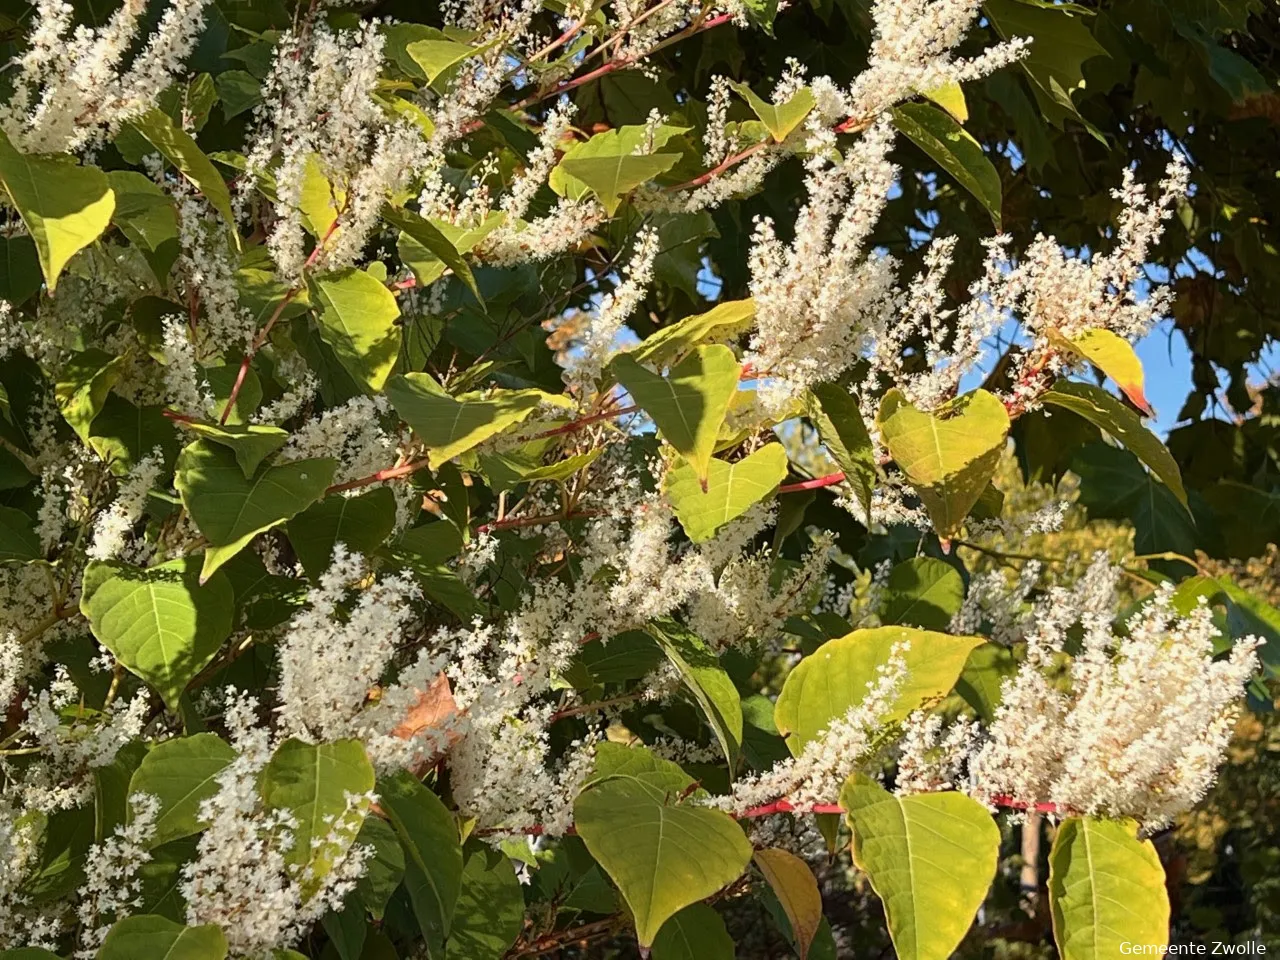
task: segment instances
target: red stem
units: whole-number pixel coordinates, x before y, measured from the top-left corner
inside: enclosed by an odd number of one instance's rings
[[[638,412],[639,408],[633,405],[583,417],[560,426],[535,435],[530,440],[535,440],[570,433],[596,422],[620,417]]]
[[[841,483],[845,480],[845,475],[842,471],[821,477],[799,482],[779,486],[777,490],[779,494],[784,493],[799,492],[807,490],[823,488]]]
[[[384,469],[365,477],[330,486],[326,490],[326,495],[362,487],[389,480],[396,479],[410,475],[428,466],[428,460],[424,458],[394,467]]]
[[[720,174],[765,148],[772,145],[769,141],[761,141],[729,157],[715,167],[687,182],[665,188],[666,190],[671,192],[700,187],[711,181]]]
[[[787,799],[780,799],[771,803],[749,809],[739,814],[730,814],[737,820],[752,819],[782,813],[796,812],[794,807]],[[1020,810],[1028,810],[1028,805],[1013,801],[1010,797],[999,795],[991,798],[991,803],[998,807]],[[545,832],[545,827],[539,823],[513,831],[497,830],[479,831],[484,834],[511,832],[534,836],[541,835]],[[845,810],[839,804],[816,804],[805,812],[813,814],[844,814]],[[1055,805],[1050,803],[1034,804],[1034,812],[1058,815],[1066,814]],[[565,833],[572,835],[576,833],[576,829],[571,825]]]

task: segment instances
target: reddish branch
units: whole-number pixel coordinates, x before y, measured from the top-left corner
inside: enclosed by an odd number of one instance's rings
[[[837,472],[825,476],[804,481],[779,486],[777,491],[779,494],[797,492],[827,487],[839,484],[845,480],[845,473]]]
[[[796,812],[795,808],[787,799],[780,799],[771,803],[749,809],[739,814],[729,814],[738,820],[753,819],[778,814]],[[509,832],[532,836],[542,835],[546,828],[540,824],[534,824],[527,827],[511,831],[500,829],[479,831],[484,834],[503,833]],[[990,800],[994,806],[1017,810],[1029,810],[1028,805],[1018,802],[1007,796],[996,796]],[[837,804],[817,804],[802,812],[814,814],[844,814],[845,810]],[[1042,803],[1033,805],[1035,812],[1057,815],[1068,815],[1054,804]],[[578,831],[571,825],[565,833],[572,835]]]
[[[362,487],[389,480],[401,478],[412,474],[427,467],[429,461],[425,458],[392,467],[383,469],[365,477],[330,486],[326,490],[326,495]]]

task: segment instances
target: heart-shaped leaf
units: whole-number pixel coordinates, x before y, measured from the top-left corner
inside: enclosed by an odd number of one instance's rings
[[[617,885],[632,912],[640,945],[649,948],[664,923],[681,909],[712,894],[741,876],[753,851],[740,825],[725,813],[703,807],[674,805],[665,791],[643,780],[628,776],[614,776],[585,789],[575,801],[575,824],[588,850]]]
[[[232,450],[246,479],[251,478],[263,460],[284,445],[289,437],[288,432],[278,427],[258,424],[218,424],[199,421],[179,421],[179,425],[203,438]]]
[[[307,576],[315,580],[330,566],[334,546],[341,542],[349,549],[367,556],[374,552],[391,534],[395,524],[396,510],[395,496],[389,488],[383,487],[356,497],[332,496],[314,504],[287,523],[286,532]]]
[[[200,832],[207,825],[200,821],[198,812],[201,802],[217,792],[217,777],[236,757],[234,749],[213,733],[200,733],[191,736],[179,737],[160,742],[147,753],[130,779],[128,794],[143,793],[153,795],[159,800],[160,808],[148,846],[153,847]]]
[[[19,152],[0,130],[0,181],[34,241],[49,293],[55,292],[59,276],[70,259],[83,248],[96,241],[109,224],[115,207],[115,198],[105,174],[96,167],[77,165],[70,157],[28,156]]]
[[[464,394],[456,398],[446,392],[428,374],[413,373],[392,378],[387,384],[385,393],[399,414],[413,429],[428,448],[428,460],[433,471],[449,460],[464,453],[502,431],[523,421],[544,402],[566,408],[572,404],[567,398],[535,389],[515,390],[495,390],[485,394]]]
[[[719,302],[713,309],[704,313],[690,316],[657,331],[644,340],[640,345],[628,351],[628,355],[640,363],[656,366],[680,359],[685,353],[709,339],[724,340],[750,329],[755,315],[755,303],[753,299]]]
[[[770,443],[740,461],[731,464],[713,457],[709,463],[705,493],[693,466],[686,462],[668,472],[666,479],[666,493],[687,535],[693,542],[703,542],[714,536],[717,530],[743,514],[754,504],[769,496],[785,477],[787,470],[787,455],[781,444]]]
[[[978,636],[960,636],[896,626],[859,630],[825,643],[799,663],[787,677],[775,707],[775,721],[793,754],[798,755],[807,743],[816,738],[833,720],[843,716],[867,696],[868,684],[878,679],[877,669],[888,662],[894,644],[904,641],[910,643],[903,656],[908,671],[886,722],[904,719],[911,711],[945,696],[953,688],[971,650],[984,640]]]
[[[903,797],[893,795],[864,774],[855,774],[846,784],[839,799],[853,833],[853,857],[883,901],[894,949],[899,960],[948,960],[971,925],[996,873],[1001,832],[986,809],[967,795],[953,792],[930,793]]]
[[[222,930],[214,924],[190,927],[169,920],[160,916],[144,914],[126,917],[114,923],[108,932],[97,955],[98,960],[137,960],[144,957],[160,960],[222,960],[227,956],[228,946]]]
[[[953,400],[932,413],[914,408],[901,392],[893,388],[882,400],[878,418],[882,437],[895,461],[919,495],[941,537],[953,536],[988,484],[1001,456],[1010,425],[1008,414],[1000,400],[985,390],[977,390]]]
[[[795,855],[781,848],[769,848],[755,851],[754,861],[771,887],[788,919],[800,958],[805,960],[823,919],[821,894],[817,881],[808,865]]]
[[[322,496],[332,480],[337,463],[330,459],[309,459],[268,467],[250,478],[244,477],[235,452],[200,439],[183,449],[176,464],[175,485],[191,518],[210,544],[205,553],[201,579],[205,580],[249,543],[255,535],[287,521]]]
[[[197,557],[188,557],[144,570],[130,568],[122,570],[100,585],[82,606],[96,637],[125,667],[152,686],[171,709],[177,709],[178,701],[187,684],[214,656],[230,634],[233,622],[234,592],[226,576],[213,576],[201,581]]]
[[[359,382],[374,394],[382,389],[398,358],[401,342],[401,332],[397,322],[401,314],[395,297],[389,289],[372,274],[351,268],[335,273],[328,274],[311,281],[312,300],[318,308],[317,320],[321,338],[331,346],[340,363]]]
[[[813,109],[816,103],[812,90],[807,87],[802,88],[780,105],[766,101],[754,93],[745,83],[730,83],[731,88],[743,98],[769,131],[775,142],[781,143],[799,126]]]
[[[733,352],[724,345],[699,346],[664,376],[652,373],[624,353],[612,362],[613,373],[641,408],[652,418],[665,439],[690,463],[699,482],[707,483],[709,466],[719,432],[738,384],[740,369]]]

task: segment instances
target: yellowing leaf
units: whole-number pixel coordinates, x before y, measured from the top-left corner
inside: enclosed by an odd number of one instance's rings
[[[865,871],[884,904],[890,934],[898,960],[948,960],[971,925],[996,873],[1001,833],[986,809],[964,794],[952,792],[929,793],[903,797],[893,795],[864,774],[855,774],[846,784],[839,798],[853,833],[853,858],[858,867]]]
[[[82,249],[97,240],[110,223],[115,207],[115,197],[105,174],[95,167],[79,166],[68,157],[26,156],[14,148],[7,136],[0,130],[0,180],[33,239],[50,294],[55,292],[58,278],[69,260]]]
[[[1010,423],[1005,407],[995,396],[983,390],[974,391],[944,405],[935,413],[918,410],[895,388],[884,395],[878,417],[882,436],[893,458],[921,498],[940,536],[953,536],[988,484],[1003,450]]]
[[[625,353],[612,362],[613,373],[643,410],[652,418],[666,440],[691,464],[700,483],[706,483],[710,463],[720,428],[738,384],[740,367],[732,351],[725,345],[698,347],[663,377],[649,371]]]
[[[1060,825],[1049,858],[1048,888],[1055,941],[1062,960],[1105,960],[1125,954],[1125,943],[1158,949],[1168,943],[1170,910],[1163,867],[1151,841],[1137,839],[1135,822],[1086,818],[1069,818]]]
[[[666,479],[666,493],[686,533],[693,542],[702,542],[711,538],[721,527],[745,513],[751,506],[769,496],[786,476],[788,462],[785,450],[781,444],[771,442],[740,461],[731,464],[714,458],[710,461],[705,492],[693,466],[686,462],[668,472]]]
[[[1090,384],[1072,381],[1060,381],[1042,397],[1044,403],[1066,409],[1077,414],[1105,431],[1139,458],[1170,490],[1185,508],[1188,502],[1179,467],[1164,443],[1144,426],[1139,416],[1105,390]]]
[[[1144,371],[1141,361],[1128,341],[1111,331],[1103,329],[1089,329],[1069,338],[1059,335],[1051,335],[1051,340],[1063,348],[1090,362],[1115,382],[1130,401],[1148,416],[1152,416],[1153,412],[1144,395]]]
[[[386,385],[385,393],[401,417],[412,427],[428,448],[428,461],[433,470],[502,431],[523,421],[544,402],[567,408],[572,403],[567,398],[533,389],[519,390],[495,390],[485,394],[464,394],[456,398],[447,393],[426,373],[413,373],[393,378]]]
[[[321,241],[326,237],[338,217],[339,209],[345,201],[345,194],[338,196],[334,187],[326,176],[317,155],[309,154],[305,162],[301,186],[299,207],[305,224],[314,237]]]
[[[807,87],[801,88],[783,103],[777,104],[765,101],[753,92],[745,83],[730,83],[731,88],[744,98],[755,114],[764,124],[775,141],[781,143],[799,126],[813,109],[816,102],[812,90]]]
[[[755,863],[772,888],[790,923],[801,960],[806,960],[811,945],[823,918],[821,896],[816,879],[807,864],[792,853],[779,848],[756,850],[754,857]]]
[[[962,124],[968,120],[968,111],[967,104],[963,90],[959,83],[952,82],[928,91],[922,91],[923,95],[945,109],[957,122]]]
[[[904,654],[908,673],[884,722],[900,721],[919,707],[942,700],[953,688],[972,649],[983,641],[982,637],[953,635],[900,626],[858,630],[825,643],[799,662],[787,677],[775,706],[775,724],[795,756],[834,721],[862,702],[868,692],[868,684],[877,678],[877,669],[889,662],[892,647],[904,640],[910,644]]]

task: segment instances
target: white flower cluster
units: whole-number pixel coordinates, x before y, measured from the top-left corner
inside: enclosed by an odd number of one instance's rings
[[[981,799],[1016,805],[1053,804],[1064,815],[1080,814],[1135,818],[1149,830],[1159,828],[1196,803],[1212,783],[1236,719],[1242,687],[1257,668],[1257,637],[1236,642],[1227,658],[1217,659],[1220,637],[1209,610],[1203,603],[1184,617],[1172,609],[1172,587],[1164,586],[1118,630],[1111,623],[1116,572],[1102,557],[1095,562],[1083,592],[1054,587],[1029,617],[1024,664],[1002,685],[1002,700],[984,743],[970,761],[973,792]],[[1068,629],[1078,621],[1084,630],[1081,652],[1069,661],[1065,688],[1056,682]]]
[[[278,462],[284,462],[319,457],[336,459],[339,465],[334,477],[335,484],[367,476],[395,462],[398,443],[383,427],[391,407],[384,395],[375,397],[358,396],[340,405],[332,407],[294,429],[287,443],[278,456]]]
[[[148,4],[142,0],[125,0],[101,27],[73,26],[74,7],[62,0],[38,0],[25,50],[17,59],[12,95],[0,108],[0,124],[13,142],[28,152],[67,152],[95,146],[118,131],[124,123],[155,107],[157,97],[175,79],[198,40],[209,0],[171,0],[142,48],[124,69],[124,60],[135,46]]]
[[[137,562],[144,561],[149,551],[145,544],[138,544],[130,551],[128,540],[145,509],[149,493],[155,485],[164,467],[163,451],[157,448],[136,464],[119,486],[116,497],[106,509],[98,513],[94,521],[92,539],[86,552],[91,560],[106,561],[128,554],[127,559]]]
[[[76,895],[81,898],[76,910],[81,932],[81,943],[74,955],[78,960],[93,960],[112,924],[140,906],[141,881],[137,875],[139,869],[152,859],[148,844],[152,837],[160,808],[159,798],[149,794],[133,794],[127,798],[132,813],[126,823],[117,825],[112,836],[90,846],[84,865],[85,881]]]
[[[209,825],[199,837],[196,857],[183,867],[180,891],[187,905],[187,925],[217,924],[225,933],[232,956],[260,956],[295,943],[327,910],[338,909],[364,871],[371,849],[352,842],[352,822],[358,823],[375,799],[367,796],[348,797],[347,812],[333,820],[326,835],[313,838],[313,850],[324,850],[330,870],[320,879],[291,867],[285,856],[292,847],[297,821],[288,809],[263,809],[257,778],[271,756],[268,735],[256,716],[258,705],[255,699],[228,691],[225,720],[238,755],[217,777],[218,791],[199,805],[198,818]]]

